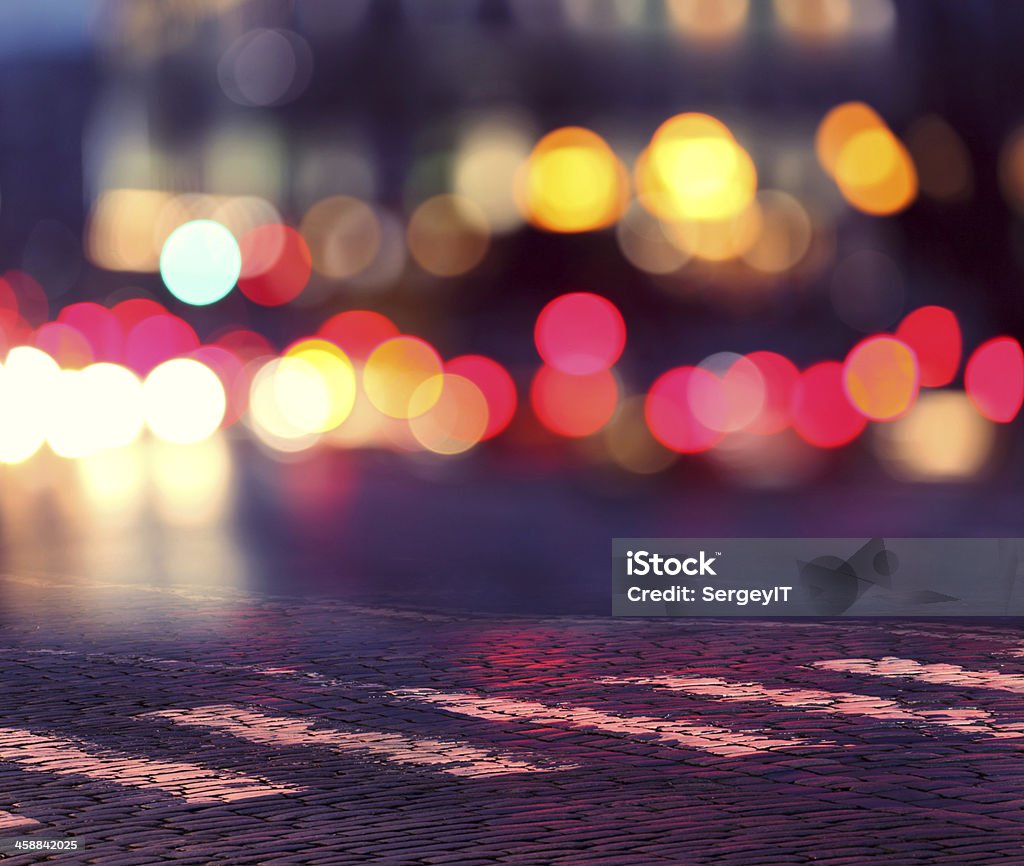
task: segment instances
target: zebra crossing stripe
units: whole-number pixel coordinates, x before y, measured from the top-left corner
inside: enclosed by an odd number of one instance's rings
[[[0,810],[0,831],[19,829],[27,829],[32,827],[39,826],[39,822],[32,818]]]
[[[462,693],[447,693],[429,689],[403,689],[389,691],[390,695],[429,704],[453,713],[490,721],[523,720],[552,727],[571,728],[653,740],[670,745],[696,749],[720,756],[731,757],[799,747],[810,748],[835,747],[833,742],[796,737],[776,738],[714,726],[653,717],[614,715],[585,706],[563,707],[534,702]]]
[[[192,803],[222,803],[277,794],[296,793],[299,789],[292,786],[274,785],[258,779],[231,772],[224,772],[195,764],[138,757],[128,754],[96,749],[68,739],[38,734],[26,730],[0,727],[0,762],[13,763],[25,770],[60,775],[82,776],[133,788],[162,791]]]
[[[862,658],[839,659],[814,662],[814,667],[826,670],[875,676],[911,679],[933,684],[998,690],[1024,694],[1024,675],[1009,674],[991,670],[970,670],[954,664],[939,663],[929,664],[910,659],[887,656],[879,660]]]
[[[185,709],[174,709],[148,713],[137,718],[162,718],[179,725],[200,726],[232,735],[261,745],[278,746],[321,746],[337,751],[363,753],[400,763],[428,766],[446,774],[467,777],[487,777],[570,769],[576,765],[560,764],[540,764],[507,755],[497,750],[481,748],[461,742],[408,736],[396,733],[370,730],[347,731],[317,727],[309,720],[290,716],[272,715],[228,705],[216,705]]]
[[[773,688],[754,682],[734,682],[716,678],[663,675],[646,677],[608,677],[598,680],[603,683],[648,685],[673,691],[730,702],[769,702],[779,706],[826,714],[864,716],[887,721],[898,721],[945,726],[964,733],[1001,738],[1024,736],[1024,723],[999,723],[989,711],[976,708],[949,709],[909,708],[893,700],[869,695],[802,688]]]

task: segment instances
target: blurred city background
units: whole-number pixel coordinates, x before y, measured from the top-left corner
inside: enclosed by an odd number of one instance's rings
[[[1024,316],[1024,59],[1017,45],[1024,7],[1011,3],[873,0],[40,0],[7,6],[0,29],[0,427],[2,568],[17,575],[81,575],[100,582],[237,589],[500,611],[606,611],[612,536],[1018,535]]]

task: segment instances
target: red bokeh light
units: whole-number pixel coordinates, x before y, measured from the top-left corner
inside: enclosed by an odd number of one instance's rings
[[[271,356],[276,354],[275,348],[266,337],[254,331],[242,328],[233,328],[217,337],[213,343],[227,350],[246,363],[256,358]]]
[[[494,437],[507,428],[515,413],[517,405],[517,393],[515,384],[510,374],[496,361],[481,355],[465,355],[453,359],[445,364],[446,372],[466,378],[478,387],[486,400],[488,408],[488,422],[480,441],[483,441]]]
[[[604,370],[586,375],[571,375],[546,365],[540,368],[532,381],[530,395],[532,407],[540,422],[549,430],[561,436],[575,438],[588,436],[599,431],[612,417],[616,409],[618,397],[618,385],[610,371]]]
[[[865,428],[867,420],[851,403],[845,392],[843,381],[843,365],[836,361],[826,361],[811,366],[802,373],[794,389],[791,407],[792,423],[795,430],[806,442],[820,448],[835,448],[853,441]]]
[[[241,272],[237,282],[239,290],[253,302],[265,306],[278,306],[289,302],[299,295],[307,284],[312,270],[311,253],[303,237],[295,230],[284,225],[270,224],[257,227],[245,234],[240,243],[242,262]]]
[[[895,336],[909,346],[916,354],[919,367],[920,385],[924,387],[939,387],[949,384],[957,374],[962,354],[962,339],[960,326],[954,312],[939,306],[926,306],[913,311],[904,318],[897,329]]]
[[[118,303],[111,308],[111,312],[120,324],[122,330],[125,337],[129,334],[134,327],[145,319],[155,316],[168,314],[166,308],[157,301],[145,298],[133,298]]]
[[[118,363],[122,360],[125,338],[119,321],[112,311],[102,305],[91,302],[73,303],[62,309],[58,316],[57,321],[75,328],[89,343],[93,358],[97,361]]]
[[[711,391],[720,386],[720,380],[710,371],[698,367],[682,366],[667,371],[654,382],[649,390],[645,403],[645,418],[652,434],[663,446],[680,453],[697,453],[710,449],[723,437],[722,433],[706,426],[699,421],[691,409],[690,394],[696,378],[701,389]]]
[[[32,327],[38,327],[47,321],[49,314],[49,302],[43,287],[31,275],[19,270],[9,270],[3,276],[3,280],[13,292],[16,298],[17,310],[22,318]]]
[[[745,430],[758,435],[771,435],[782,431],[789,427],[791,423],[790,409],[792,402],[793,392],[800,377],[799,370],[789,359],[778,353],[767,351],[757,351],[746,356],[760,371],[764,381],[764,401],[760,413]]]
[[[970,399],[981,414],[993,421],[1004,423],[1014,420],[1024,401],[1024,354],[1019,343],[1011,337],[998,337],[988,340],[976,349],[967,363],[965,374],[965,389]]]
[[[171,314],[163,314],[145,318],[131,329],[126,340],[124,356],[125,364],[139,375],[144,376],[163,361],[188,355],[199,348],[199,340],[194,330],[185,321]]]
[[[352,310],[339,313],[326,320],[317,331],[317,336],[330,341],[343,350],[353,361],[364,361],[379,344],[400,334],[398,327],[387,317],[377,312],[366,310]]]
[[[617,308],[608,300],[595,294],[579,292],[563,295],[549,302],[538,315],[535,327],[535,341],[538,352],[547,365],[571,375],[584,375],[608,369],[618,360],[625,346],[626,334],[625,323]]]

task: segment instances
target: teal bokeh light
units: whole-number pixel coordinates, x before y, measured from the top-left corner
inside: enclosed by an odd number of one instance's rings
[[[228,294],[238,279],[241,269],[241,255],[238,243],[230,231],[221,224],[212,220],[200,219],[185,223],[171,233],[164,244],[160,259],[160,270],[162,278],[169,291],[180,300],[191,305],[206,305],[216,302]]]

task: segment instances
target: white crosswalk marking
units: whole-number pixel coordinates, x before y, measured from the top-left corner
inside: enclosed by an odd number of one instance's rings
[[[428,766],[451,775],[471,777],[484,777],[571,769],[574,765],[543,765],[515,758],[493,749],[483,749],[460,742],[407,736],[391,732],[373,731],[347,731],[315,727],[312,722],[301,718],[267,714],[231,706],[222,705],[158,711],[137,718],[164,718],[176,724],[206,727],[263,745],[280,746],[319,746],[341,751],[353,751],[385,758],[395,762]]]
[[[611,684],[640,684],[730,702],[762,701],[785,707],[802,709],[819,713],[870,717],[888,721],[900,721],[945,726],[964,733],[1000,738],[1018,738],[1024,736],[1024,723],[999,723],[989,711],[976,708],[945,709],[909,708],[893,700],[868,695],[803,688],[772,688],[753,682],[736,682],[715,678],[665,675],[646,677],[603,677],[600,682]]]
[[[391,695],[427,703],[451,712],[485,720],[506,722],[512,719],[522,719],[538,724],[649,738],[671,745],[697,749],[721,756],[747,755],[796,747],[823,747],[837,744],[819,740],[813,741],[797,737],[777,738],[737,731],[708,724],[697,724],[644,716],[613,715],[588,707],[562,707],[533,702],[461,693],[446,693],[430,689],[391,690]]]
[[[14,829],[24,830],[39,826],[39,822],[29,817],[0,810],[0,831],[16,830]]]
[[[912,679],[933,684],[1000,690],[1024,694],[1024,676],[989,670],[972,670],[953,664],[928,664],[909,659],[888,656],[881,659],[856,658],[828,660],[814,662],[815,667],[827,670],[876,676]]]
[[[28,771],[80,776],[141,789],[159,790],[181,798],[190,803],[221,803],[279,794],[294,793],[301,789],[290,786],[273,785],[256,778],[230,772],[224,772],[195,764],[146,758],[94,748],[68,739],[37,734],[26,730],[2,727],[0,731],[0,762],[13,763]]]

